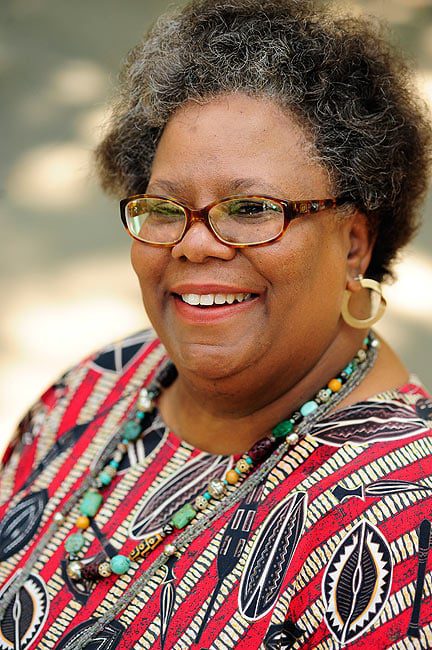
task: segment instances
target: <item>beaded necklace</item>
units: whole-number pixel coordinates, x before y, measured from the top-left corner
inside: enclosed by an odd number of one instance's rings
[[[221,502],[219,508],[202,512],[196,522],[181,531],[176,538],[176,549],[185,549],[217,519],[232,508],[235,504],[248,496],[252,490],[264,481],[271,470],[275,467],[288,451],[289,443],[283,439],[281,443],[276,449],[261,465],[257,470],[249,475],[235,490],[230,492]],[[165,552],[159,554],[149,567],[138,576],[106,611],[96,619],[94,624],[84,631],[79,640],[72,639],[63,650],[82,650],[141,592],[168,561],[171,555]],[[342,386],[340,390],[332,395],[332,400],[324,401],[309,415],[298,424],[296,432],[300,439],[308,435],[315,423],[339,403],[359,385],[376,361],[379,342],[371,332],[366,341],[367,345],[366,358],[363,362],[360,355],[358,362],[352,362],[352,373],[348,367],[347,377],[340,376]],[[8,607],[27,580],[41,554],[61,525],[60,521],[54,521],[41,538],[29,558],[24,568],[17,576],[0,603],[0,622]],[[63,517],[72,510],[95,480],[95,476],[112,456],[122,435],[119,431],[106,446],[95,465],[94,475],[85,478],[81,487],[69,498],[62,511]]]
[[[308,401],[288,419],[284,420],[274,427],[270,434],[257,441],[226,473],[224,479],[212,478],[204,493],[197,496],[193,503],[187,503],[180,508],[163,527],[161,532],[151,535],[135,546],[127,555],[120,553],[110,558],[85,562],[80,559],[80,553],[86,542],[83,532],[90,527],[91,521],[103,504],[103,490],[109,486],[116,475],[122,460],[128,450],[128,445],[137,440],[148,428],[157,413],[156,402],[162,391],[173,383],[177,376],[177,370],[169,360],[150,385],[140,391],[134,414],[122,427],[120,440],[115,449],[94,479],[94,483],[84,494],[79,506],[80,514],[76,520],[75,525],[78,530],[70,535],[64,543],[68,558],[66,570],[69,577],[75,581],[83,579],[95,581],[101,580],[114,574],[121,575],[130,571],[133,563],[140,562],[177,530],[183,530],[197,517],[198,513],[206,511],[210,505],[226,497],[228,491],[241,482],[247,474],[273,453],[283,441],[289,446],[296,445],[300,438],[297,430],[300,424],[318,411],[320,405],[331,404],[334,398],[350,380],[355,370],[362,367],[366,362],[369,350],[377,345],[377,341],[371,333],[365,340],[354,358],[336,377],[331,379],[324,388],[320,389],[313,399]],[[168,542],[164,549],[164,554],[168,556],[178,553],[176,545]],[[54,521],[59,524],[65,520],[64,512],[57,511],[54,516]]]

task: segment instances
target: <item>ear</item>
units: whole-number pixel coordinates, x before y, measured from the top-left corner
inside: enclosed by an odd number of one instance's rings
[[[355,280],[360,274],[364,275],[369,266],[375,241],[375,237],[371,232],[370,225],[367,218],[363,213],[356,211],[347,219],[347,243],[348,247],[347,252],[347,265],[346,269],[347,275],[346,280],[348,289],[352,291],[359,291],[361,288]]]

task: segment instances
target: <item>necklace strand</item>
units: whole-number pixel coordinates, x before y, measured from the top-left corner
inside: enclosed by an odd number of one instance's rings
[[[261,466],[256,472],[252,474],[231,494],[224,501],[224,507],[222,511],[213,511],[206,514],[194,524],[181,533],[176,539],[177,548],[186,547],[196,539],[212,522],[226,512],[238,501],[245,497],[266,478],[267,474],[275,467],[288,450],[288,444],[282,443],[276,450]],[[84,650],[85,646],[135,598],[155,575],[159,569],[167,563],[169,557],[162,552],[141,576],[131,584],[117,602],[98,618],[97,622],[85,631],[79,640],[72,640],[65,646],[64,650]],[[331,404],[327,403],[299,425],[298,433],[303,439],[312,428],[315,422],[323,416],[333,407],[339,403],[359,385],[366,375],[374,365],[377,357],[377,347],[372,347],[365,364],[354,371],[350,382],[344,385]]]
[[[213,520],[219,517],[232,507],[236,502],[243,498],[259,484],[286,453],[290,446],[284,441],[269,458],[234,491],[223,500],[222,507],[203,514],[201,518],[179,534],[176,540],[176,548],[186,547],[204,531]],[[74,642],[73,650],[81,650],[108,622],[112,621],[121,610],[130,603],[156,573],[169,560],[169,555],[161,553],[150,566],[124,593],[115,604],[104,613],[93,626],[86,630],[78,642]],[[311,429],[314,423],[328,412],[357,387],[376,362],[378,341],[371,335],[372,344],[368,356],[363,365],[355,368],[348,383],[344,384],[331,402],[324,403],[304,421],[300,423],[297,432],[302,439]],[[0,620],[2,619],[7,608],[26,581],[39,557],[53,535],[59,528],[59,522],[53,522],[41,539],[29,558],[24,569],[20,571],[0,605]],[[71,496],[63,509],[65,515],[71,511],[94,482],[94,475],[90,475],[84,480],[80,489]],[[101,470],[121,439],[121,433],[113,436],[94,467],[94,474]],[[72,644],[68,644],[64,650],[72,650]]]
[[[76,531],[67,537],[64,544],[67,554],[66,572],[71,580],[76,581],[86,579],[95,582],[109,578],[112,574],[121,575],[137,568],[132,565],[144,559],[177,530],[181,530],[190,525],[200,512],[205,512],[213,502],[221,499],[263,461],[285,440],[292,446],[299,442],[298,426],[305,418],[309,418],[323,403],[334,402],[334,397],[349,380],[355,368],[364,364],[369,348],[376,343],[372,335],[366,338],[354,358],[341,372],[318,391],[314,398],[307,401],[287,419],[281,422],[272,429],[271,434],[259,439],[226,473],[224,479],[212,478],[203,493],[196,496],[193,502],[183,504],[160,529],[147,536],[126,554],[120,549],[117,553],[102,558],[98,555],[88,560],[82,555],[82,550],[86,544],[86,539],[83,533],[90,527],[92,518],[96,516],[104,501],[103,493],[115,477],[130,443],[145,434],[157,414],[156,400],[164,389],[168,388],[177,377],[177,371],[172,362],[168,362],[157,375],[150,386],[141,390],[134,413],[121,429],[123,436],[111,458],[95,478],[95,483],[84,495],[79,507],[81,513],[75,521]],[[179,552],[176,545],[168,542],[163,552],[170,556]],[[64,520],[63,511],[57,511],[53,517],[60,525]]]

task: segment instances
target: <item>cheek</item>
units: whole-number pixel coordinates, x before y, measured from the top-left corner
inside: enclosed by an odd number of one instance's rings
[[[160,285],[160,279],[162,275],[164,266],[164,259],[166,252],[153,247],[147,246],[139,242],[133,241],[131,248],[131,260],[132,266],[138,278],[143,295],[154,293],[156,288]]]
[[[269,257],[267,266],[269,279],[275,296],[283,296],[282,302],[285,308],[296,310],[301,319],[312,305],[319,306],[321,310],[328,311],[337,310],[345,284],[346,262],[345,254],[338,237],[333,233],[317,232],[316,228],[305,228],[289,234],[291,238],[277,242]]]

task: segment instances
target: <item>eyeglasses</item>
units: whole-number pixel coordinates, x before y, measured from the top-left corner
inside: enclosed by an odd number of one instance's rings
[[[192,224],[199,221],[204,222],[218,240],[231,247],[261,246],[277,240],[282,237],[292,220],[308,214],[312,214],[336,207],[346,201],[341,198],[335,198],[316,200],[293,201],[273,198],[268,196],[235,196],[216,201],[199,210],[194,210],[169,197],[142,194],[125,198],[120,202],[121,218],[124,226],[131,237],[139,241],[155,246],[173,246],[180,241]]]

